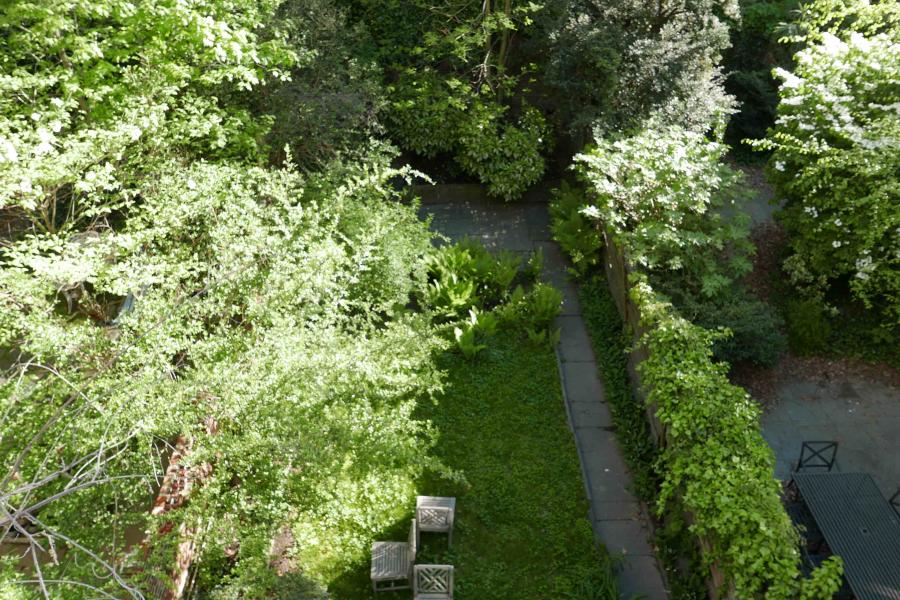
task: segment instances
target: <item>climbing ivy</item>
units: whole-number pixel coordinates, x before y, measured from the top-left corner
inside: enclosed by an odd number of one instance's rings
[[[656,415],[665,429],[665,443],[659,462],[662,484],[656,508],[661,514],[676,497],[692,517],[690,530],[710,543],[706,558],[722,568],[741,598],[763,597],[778,600],[805,596],[812,585],[829,597],[840,586],[840,561],[828,562],[814,580],[802,580],[799,573],[798,537],[780,501],[780,485],[773,475],[774,459],[770,448],[760,434],[760,409],[743,389],[729,383],[726,364],[712,361],[712,344],[717,335],[680,317],[649,285],[645,276],[636,272],[630,276],[631,299],[639,308],[647,332],[639,341],[649,349],[649,357],[638,366],[650,405],[656,406]]]

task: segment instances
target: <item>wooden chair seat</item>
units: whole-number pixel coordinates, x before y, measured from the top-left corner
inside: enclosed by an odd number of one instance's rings
[[[371,562],[370,577],[374,592],[405,589],[409,589],[411,585],[412,570],[415,560],[417,545],[417,531],[416,520],[412,519],[408,542],[373,542],[371,550]]]
[[[409,555],[409,544],[405,542],[373,542],[372,549],[371,580],[376,581],[383,581],[401,579],[408,577],[409,566],[410,562]]]

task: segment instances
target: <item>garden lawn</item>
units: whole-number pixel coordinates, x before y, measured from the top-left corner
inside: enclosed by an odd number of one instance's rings
[[[490,340],[488,349],[471,362],[454,353],[440,357],[440,364],[448,373],[444,395],[434,404],[421,407],[421,417],[431,420],[440,437],[433,452],[446,466],[459,472],[466,481],[454,482],[433,474],[420,485],[419,494],[456,496],[457,514],[452,548],[448,550],[445,535],[424,533],[418,563],[447,563],[455,565],[455,598],[462,600],[577,598],[617,598],[612,586],[608,558],[594,546],[585,493],[574,440],[568,427],[554,352],[545,346],[535,346],[512,333],[502,332]],[[372,596],[366,563],[331,586],[336,598],[351,600]],[[386,539],[403,539],[409,523],[404,521]],[[411,597],[409,593],[378,594],[383,599]]]

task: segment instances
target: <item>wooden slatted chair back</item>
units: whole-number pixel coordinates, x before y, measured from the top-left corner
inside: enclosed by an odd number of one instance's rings
[[[454,567],[450,565],[415,565],[413,581],[414,599],[441,600],[453,600],[453,585]]]
[[[408,541],[409,551],[410,569],[414,563],[418,549],[417,546],[418,533],[417,528],[418,527],[416,519],[412,519],[411,524]]]

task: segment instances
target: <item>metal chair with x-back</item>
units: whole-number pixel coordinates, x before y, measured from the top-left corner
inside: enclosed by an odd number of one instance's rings
[[[802,443],[800,456],[794,471],[798,472],[810,469],[823,469],[829,473],[835,464],[838,443],[835,441],[804,441]]]

